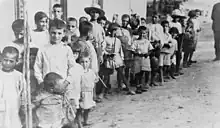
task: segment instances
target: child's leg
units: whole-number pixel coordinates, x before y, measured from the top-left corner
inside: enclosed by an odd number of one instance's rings
[[[119,77],[118,82],[122,83],[119,81],[122,80],[124,84],[125,84],[127,89],[129,92],[129,93],[133,95],[134,94],[130,89],[130,85],[128,81],[124,75],[123,72],[123,67],[120,67],[116,69],[118,77],[117,75],[118,79]]]
[[[189,54],[189,62],[192,63],[196,63],[196,61],[192,61],[192,56],[193,58],[194,51],[191,51]]]
[[[82,123],[82,110],[81,109],[77,109],[75,121],[78,126],[78,128],[83,128]]]
[[[184,69],[185,68],[189,67],[187,66],[189,55],[190,54],[187,50],[187,52],[184,52],[183,65]]]
[[[157,82],[156,84],[157,74],[158,70],[152,70],[151,77],[151,86],[158,86]]]
[[[169,74],[171,77],[171,78],[176,79],[174,75],[175,69],[175,65],[172,63],[170,67]]]
[[[145,71],[142,71],[138,73],[137,72],[135,76],[136,80],[136,92],[137,94],[141,94],[142,92],[141,87],[142,79],[144,72]]]
[[[90,110],[91,109],[84,109],[83,116],[83,121],[84,119],[83,125],[88,125],[88,118]]]

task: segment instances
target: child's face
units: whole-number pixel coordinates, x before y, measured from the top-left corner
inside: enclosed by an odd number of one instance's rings
[[[58,29],[55,27],[51,27],[50,30],[50,41],[56,44],[60,43],[62,39],[65,35],[64,34],[64,29]]]
[[[179,17],[175,17],[174,20],[174,22],[179,22],[180,18]]]
[[[171,35],[174,40],[178,35],[177,33],[172,32]]]
[[[79,56],[79,52],[73,52],[73,56],[75,60],[77,60]]]
[[[88,33],[88,39],[93,39],[94,38],[93,33],[93,31],[91,29]]]
[[[48,22],[48,18],[46,17],[43,18],[38,21],[38,23],[36,23],[38,29],[41,30],[47,30]]]
[[[72,32],[74,31],[74,30],[77,26],[77,22],[75,21],[68,21],[67,25],[67,29]]]
[[[30,61],[30,67],[33,68],[35,62],[36,56],[34,55],[30,55],[30,59],[29,57]]]
[[[145,20],[141,20],[141,25],[146,25],[146,21]]]
[[[17,62],[17,58],[18,59],[16,54],[6,53],[4,55],[3,53],[2,63],[2,67],[4,71],[12,71],[15,67]]]
[[[158,23],[159,19],[159,17],[160,16],[156,15],[152,17],[152,22],[154,23]]]
[[[24,30],[23,30],[19,32],[14,32],[14,34],[16,38],[16,39],[20,39],[24,37]]]
[[[122,19],[122,27],[127,27],[129,23],[129,19],[130,18],[126,17]]]
[[[164,32],[167,33],[169,32],[169,24],[165,24],[163,28],[164,28]]]
[[[141,38],[142,39],[148,39],[148,31],[146,30],[142,30],[139,34],[139,35]]]
[[[106,21],[104,20],[102,20],[98,23],[104,28],[106,24]]]
[[[53,9],[54,18],[61,19],[62,15],[63,15],[62,8],[57,7]]]
[[[90,63],[90,58],[88,57],[83,57],[80,62],[84,69],[89,69]]]

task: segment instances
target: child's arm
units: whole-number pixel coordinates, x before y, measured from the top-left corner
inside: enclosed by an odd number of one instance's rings
[[[34,66],[34,74],[37,80],[39,85],[43,83],[43,59],[42,52],[39,50],[37,54]]]
[[[64,82],[63,85],[64,83],[64,87],[66,87],[71,83],[73,83],[72,76],[73,71],[72,73],[71,70],[74,66],[76,62],[75,62],[74,58],[73,53],[70,47],[68,47],[67,51],[68,49],[67,54],[68,66],[67,73],[67,77]]]

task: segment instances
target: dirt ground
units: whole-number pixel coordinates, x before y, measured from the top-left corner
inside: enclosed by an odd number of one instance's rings
[[[131,96],[123,95],[116,95],[112,96],[107,100],[103,103],[97,105],[96,109],[91,113],[89,120],[92,124],[91,128],[220,128],[220,101],[219,103],[220,95],[220,88],[219,84],[220,78],[220,62],[211,62],[214,57],[213,41],[207,41],[211,39],[206,38],[201,40],[198,44],[198,50],[196,53],[194,58],[199,62],[193,65],[189,68],[184,71],[184,75],[170,82],[166,83],[164,87],[158,87],[150,89],[149,91],[140,95]],[[208,37],[206,35],[202,37]],[[207,30],[205,33],[207,34]]]

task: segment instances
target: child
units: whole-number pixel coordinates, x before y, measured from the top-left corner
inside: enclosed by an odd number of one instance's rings
[[[178,50],[178,44],[176,39],[179,34],[178,31],[178,29],[174,27],[172,27],[169,32],[171,34],[172,38],[172,42],[170,43],[172,43],[172,47],[170,48],[171,60],[171,66],[169,70],[169,74],[171,77],[171,78],[175,79],[174,72],[175,74],[176,60],[176,54]]]
[[[63,108],[64,100],[63,101],[64,97],[60,94],[58,93],[63,92],[65,90],[60,90],[60,86],[62,86],[63,80],[62,76],[61,76],[56,73],[51,72],[44,76],[44,90],[39,94],[36,97],[33,101],[34,105],[35,105],[34,108],[35,109],[38,120],[38,124],[37,126],[41,128],[58,128],[63,126],[64,124],[65,126],[65,109]],[[61,92],[56,91],[59,89],[60,91]]]
[[[126,91],[128,91],[128,94],[134,95],[135,93],[130,89],[130,85],[126,77],[124,76],[123,71],[124,64],[123,61],[123,54],[121,41],[117,38],[116,37],[116,33],[120,27],[118,24],[114,23],[112,23],[109,27],[109,31],[111,34],[110,36],[106,37],[105,43],[103,45],[104,51],[104,55],[106,55],[106,59],[104,63],[105,64],[105,68],[116,69],[117,73],[117,79],[119,87],[120,87],[121,83],[121,79],[123,82],[126,86]]]
[[[10,46],[7,47],[5,47],[2,52],[2,67],[0,71],[0,79],[1,77],[0,84],[0,97],[1,101],[0,106],[1,106],[0,113],[1,119],[0,123],[1,127],[8,128],[21,128],[21,122],[19,116],[19,112],[20,106],[24,103],[20,102],[25,100],[22,98],[23,88],[24,81],[21,73],[15,70],[15,66],[18,60],[19,55],[19,51],[14,47]]]
[[[77,40],[80,35],[79,28],[78,30],[77,24],[77,20],[75,18],[71,17],[69,19],[68,17],[67,25],[67,29],[66,36],[63,38],[65,38],[65,42],[69,43],[73,43],[77,41]]]
[[[64,22],[60,20],[56,19],[50,23],[49,31],[50,33],[50,44],[49,44],[40,50],[38,51],[35,64],[34,66],[35,76],[38,81],[39,86],[40,85],[43,83],[43,79],[47,73],[52,72],[54,72],[60,74],[65,80],[63,84],[63,86],[67,86],[66,87],[71,83],[72,79],[71,75],[73,75],[68,71],[74,66],[75,62],[71,48],[65,44],[61,41],[64,36],[64,34],[66,26]]]
[[[39,11],[41,12],[37,12],[34,17],[35,23],[36,25],[36,29],[33,30],[31,34],[31,37],[32,43],[33,41],[38,48],[42,48],[46,45],[50,43],[49,39],[48,24],[48,19],[49,19],[46,13]]]
[[[152,15],[152,23],[148,24],[147,27],[150,31],[149,32],[149,41],[150,39],[152,46],[153,44],[154,49],[151,55],[151,67],[152,71],[151,78],[151,86],[158,86],[158,84],[154,81],[156,81],[157,75],[156,75],[158,71],[158,62],[160,54],[161,46],[163,42],[162,43],[163,35],[163,28],[160,23],[159,25],[160,15],[157,13],[156,13]]]
[[[190,56],[193,54],[195,45],[195,33],[193,25],[193,22],[189,19],[187,23],[187,26],[185,32],[183,47],[184,56],[183,61],[183,67],[186,68],[190,66],[190,58],[191,60]]]
[[[136,93],[140,94],[141,93],[147,91],[148,84],[151,70],[150,62],[150,58],[149,56],[151,52],[152,49],[153,51],[153,47],[148,39],[146,39],[146,35],[148,34],[148,29],[144,26],[140,26],[138,30],[139,36],[139,38],[135,41],[134,42],[132,46],[133,47],[134,61],[134,70],[136,82],[137,85],[136,86],[137,88]],[[141,85],[143,76],[145,73],[145,85]]]
[[[98,18],[98,22],[103,28],[103,30],[106,24],[107,20],[107,18],[105,16],[102,16]]]
[[[160,52],[159,63],[159,69],[161,86],[162,86],[164,81],[164,77],[163,74],[164,74],[163,70],[165,69],[166,72],[169,68],[171,64],[170,62],[171,62],[170,58],[171,59],[170,49],[172,46],[172,37],[169,33],[169,23],[168,21],[164,21],[160,24],[162,25],[164,30],[163,39],[163,43],[162,48]]]
[[[34,75],[34,65],[36,58],[38,50],[38,48],[30,48],[30,78],[31,92],[32,96],[36,96],[37,94],[40,90],[39,86],[38,88],[38,84],[37,80]]]
[[[83,125],[85,126],[89,125],[88,122],[88,118],[90,110],[93,107],[95,107],[95,101],[93,99],[93,90],[96,82],[98,82],[98,80],[97,76],[94,71],[89,68],[90,66],[91,59],[89,54],[88,52],[84,52],[80,57],[80,63],[83,67],[84,71],[83,71],[81,87],[81,95],[80,106],[82,110],[83,121]]]
[[[54,19],[58,19],[63,21],[62,18],[63,13],[62,6],[60,4],[57,4],[53,5],[53,11]]]

